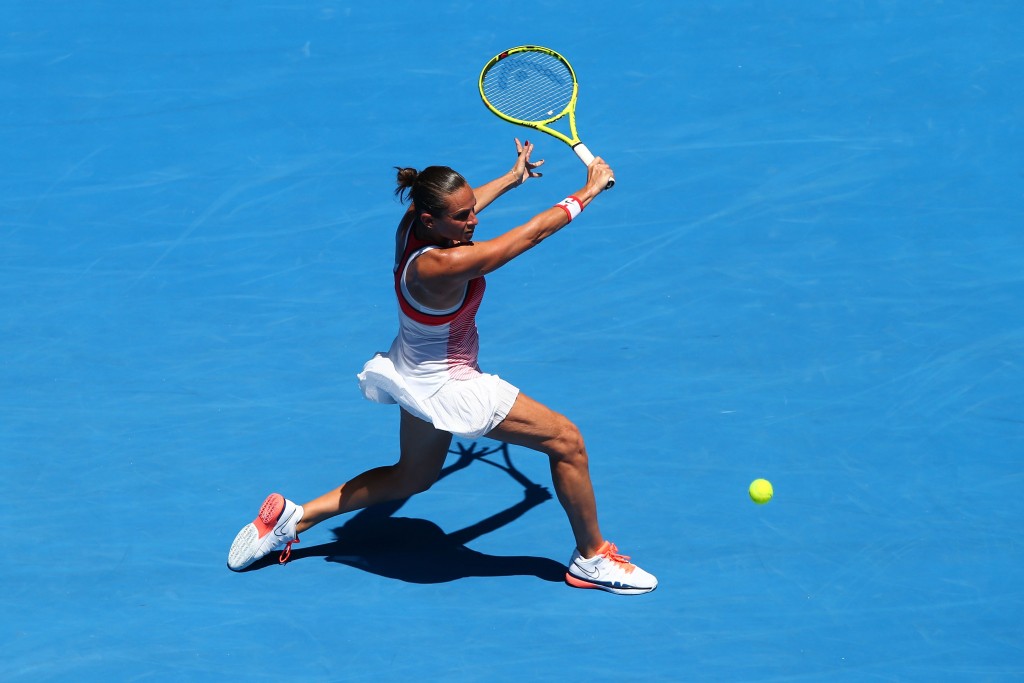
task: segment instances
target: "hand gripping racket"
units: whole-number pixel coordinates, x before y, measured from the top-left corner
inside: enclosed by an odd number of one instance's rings
[[[578,84],[572,67],[562,55],[548,48],[530,45],[510,48],[494,57],[484,66],[479,79],[479,89],[483,102],[494,114],[507,121],[544,132],[568,144],[582,161],[589,166],[594,159],[594,154],[580,141],[576,127],[575,111],[578,91]],[[568,114],[570,136],[548,126]],[[615,182],[613,177],[606,185],[610,189]]]

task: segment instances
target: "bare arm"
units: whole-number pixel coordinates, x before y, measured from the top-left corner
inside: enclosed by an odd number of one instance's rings
[[[449,248],[429,251],[416,260],[414,277],[427,289],[437,292],[452,291],[462,287],[469,280],[494,271],[557,232],[568,224],[569,220],[564,210],[558,207],[551,207],[541,212],[526,222],[491,240],[464,244]],[[588,176],[585,186],[573,194],[585,208],[606,188],[608,180],[613,176],[613,170],[600,158],[596,158],[588,168]]]

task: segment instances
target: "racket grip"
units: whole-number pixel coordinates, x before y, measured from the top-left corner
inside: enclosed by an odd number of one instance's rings
[[[584,143],[580,142],[572,146],[573,150],[585,165],[588,166],[594,161],[595,157],[590,151]],[[615,181],[614,177],[607,182],[606,189],[610,189],[614,186]]]
[[[594,161],[595,157],[590,151],[584,143],[580,142],[572,146],[573,150],[585,165],[588,166]]]

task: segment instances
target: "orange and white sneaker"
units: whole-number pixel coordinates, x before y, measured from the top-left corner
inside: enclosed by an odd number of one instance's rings
[[[578,549],[574,551],[565,578],[566,582],[574,587],[605,590],[612,593],[629,595],[646,593],[654,590],[657,586],[657,579],[649,573],[629,562],[630,557],[619,554],[617,547],[606,540],[591,559],[583,558]]]
[[[289,558],[291,545],[299,541],[296,531],[296,526],[303,513],[303,508],[277,493],[272,493],[263,503],[256,518],[240,530],[230,547],[227,564],[232,571],[240,571],[272,552],[284,548],[278,561],[283,564]]]

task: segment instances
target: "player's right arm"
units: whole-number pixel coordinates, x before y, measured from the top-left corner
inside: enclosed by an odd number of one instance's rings
[[[414,277],[426,288],[435,291],[452,291],[460,289],[470,280],[492,272],[529,250],[560,230],[570,222],[565,210],[556,205],[539,213],[526,222],[493,239],[468,243],[445,249],[430,250],[416,259]],[[572,195],[580,202],[582,208],[587,206],[605,189],[613,173],[609,165],[599,157],[588,168],[588,178],[585,186]]]

